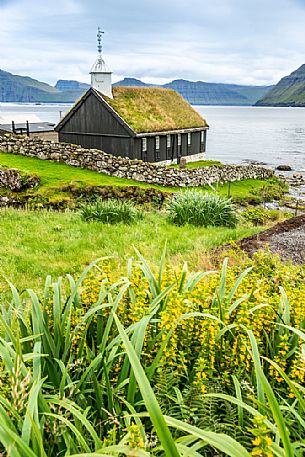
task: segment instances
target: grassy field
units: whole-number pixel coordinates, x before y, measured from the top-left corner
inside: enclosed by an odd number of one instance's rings
[[[57,194],[61,192],[61,188],[71,183],[81,188],[88,186],[139,186],[145,188],[157,188],[166,191],[173,192],[179,190],[185,190],[185,188],[176,188],[156,186],[130,180],[115,177],[59,163],[0,152],[0,166],[15,168],[27,175],[36,174],[40,177],[40,185],[31,192],[34,194],[38,193],[43,195],[46,194],[52,196],[52,194]],[[244,180],[242,181],[234,182],[230,184],[230,196],[237,199],[247,199],[253,196],[253,191],[258,191],[273,181],[267,180]],[[198,189],[208,192],[215,191],[221,195],[227,196],[229,184],[215,185],[212,189],[209,185]]]
[[[131,185],[145,187],[153,187],[152,185],[115,177],[104,174],[59,163],[45,160],[0,152],[0,166],[15,168],[26,174],[36,174],[41,178],[41,183],[39,187],[39,191],[45,191],[51,188],[60,188],[72,182],[81,187],[90,186],[104,186],[108,185],[121,186]]]
[[[235,229],[219,228],[196,228],[191,226],[177,227],[169,223],[164,215],[156,213],[148,213],[145,218],[134,226],[119,224],[113,226],[94,222],[88,223],[83,221],[78,213],[74,212],[63,213],[42,211],[38,212],[8,209],[0,211],[0,264],[1,272],[20,288],[41,286],[42,281],[46,275],[51,273],[55,279],[59,275],[68,273],[77,274],[92,261],[103,256],[114,256],[114,268],[118,268],[129,257],[134,255],[134,245],[153,263],[158,259],[166,240],[168,244],[168,252],[172,263],[180,263],[183,259],[189,261],[191,269],[201,264],[209,249],[225,243],[257,232],[262,229],[239,227]]]
[[[41,280],[50,272],[56,277],[61,274],[78,273],[93,260],[102,256],[113,256],[117,265],[133,254],[133,244],[151,261],[155,262],[159,255],[165,242],[168,241],[168,249],[171,262],[179,262],[183,259],[190,261],[190,268],[205,267],[203,260],[209,249],[254,233],[260,229],[240,226],[236,229],[212,228],[176,227],[170,224],[163,213],[151,212],[147,213],[144,219],[135,226],[116,225],[110,226],[99,223],[85,223],[77,212],[60,213],[43,211],[19,211],[10,209],[0,211],[0,234],[2,242],[0,246],[0,265],[2,273],[21,288],[41,285]],[[0,165],[17,169],[26,175],[37,174],[40,179],[40,185],[27,193],[49,198],[70,196],[68,192],[63,192],[62,188],[71,183],[81,188],[88,186],[123,186],[134,185],[144,187],[153,187],[141,183],[114,177],[54,162],[4,153],[0,153]],[[230,192],[236,200],[250,198],[253,192],[266,187],[266,181],[247,180],[230,184]],[[228,196],[228,184],[218,186],[199,188],[198,191],[216,192],[224,196]],[[172,192],[178,189],[158,187]]]

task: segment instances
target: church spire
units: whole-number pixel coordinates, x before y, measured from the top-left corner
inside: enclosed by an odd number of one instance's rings
[[[104,95],[108,97],[113,98],[112,93],[112,87],[111,78],[112,72],[107,66],[102,56],[102,36],[104,33],[99,26],[98,28],[97,36],[98,50],[98,57],[90,71],[91,77],[91,86],[98,91]]]
[[[98,51],[100,58],[102,55],[102,34],[104,34],[104,32],[102,31],[100,27],[98,27],[97,37],[98,45]]]

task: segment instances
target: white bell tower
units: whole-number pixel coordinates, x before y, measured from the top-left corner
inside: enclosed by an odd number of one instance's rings
[[[112,73],[106,64],[102,57],[102,46],[101,42],[103,33],[99,26],[97,35],[98,43],[98,57],[96,61],[92,67],[90,72],[91,76],[91,85],[93,89],[95,89],[104,95],[110,98],[113,98],[112,91]]]

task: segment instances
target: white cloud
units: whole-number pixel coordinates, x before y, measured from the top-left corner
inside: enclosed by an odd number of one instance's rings
[[[217,82],[231,82],[245,84],[271,84],[300,66],[305,60],[303,45],[305,41],[305,6],[301,0],[199,0],[157,0],[144,3],[139,0],[129,0],[127,7],[126,0],[54,0],[50,3],[37,0],[0,0],[0,68],[18,74],[25,74],[52,83],[59,79],[76,79],[89,82],[88,73],[96,55],[96,31],[98,24],[105,28],[104,45],[106,58],[114,73],[114,78],[132,76],[153,82],[164,82],[179,78]]]

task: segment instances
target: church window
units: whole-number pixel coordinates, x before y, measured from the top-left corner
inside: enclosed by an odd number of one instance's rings
[[[142,151],[145,152],[147,151],[147,138],[142,138]]]
[[[160,148],[160,138],[161,137],[157,136],[155,138],[155,148],[157,152]]]
[[[169,135],[167,135],[167,148],[169,149],[171,146],[171,136]]]

